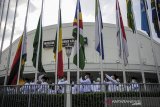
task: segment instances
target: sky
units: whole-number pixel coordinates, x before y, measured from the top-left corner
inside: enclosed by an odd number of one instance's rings
[[[44,0],[43,20],[43,26],[45,26],[57,24],[58,16],[59,0]],[[100,0],[100,4],[101,8],[103,23],[110,23],[115,24],[116,22],[116,14],[115,1],[117,0]],[[19,0],[17,12],[15,28],[13,41],[17,39],[20,35],[21,37],[24,27],[24,23],[26,11],[27,4],[27,0]],[[27,28],[27,32],[36,29],[41,8],[41,0],[30,0],[29,12],[28,19]],[[74,18],[75,13],[76,3],[77,0],[61,0],[62,4],[61,3],[62,17],[62,23],[72,23]],[[83,21],[86,22],[95,22],[95,0],[80,0],[83,17]],[[3,50],[7,47],[9,46],[11,34],[12,29],[14,12],[15,8],[15,4],[16,0],[11,0],[6,30],[5,35],[5,39],[3,47]],[[139,30],[141,30],[141,25],[140,6],[140,0],[133,0],[133,7],[135,15],[136,23],[138,31]],[[127,26],[127,19],[126,4],[126,0],[119,0],[121,9],[124,26]],[[5,6],[4,13],[0,30],[0,45],[1,43],[2,37],[4,30],[5,21],[6,17],[6,13],[8,2],[10,0],[5,0]],[[157,38],[154,30],[153,23],[150,21],[153,35],[153,38],[160,43],[160,39]],[[151,20],[151,11],[150,0],[147,0],[149,9],[149,17],[150,19]]]

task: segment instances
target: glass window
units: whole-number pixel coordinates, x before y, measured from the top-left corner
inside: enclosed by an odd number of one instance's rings
[[[126,79],[127,83],[130,83],[132,78],[135,78],[138,83],[142,83],[142,77],[141,72],[126,72]]]
[[[158,77],[156,73],[144,73],[146,81],[146,83],[158,83]]]

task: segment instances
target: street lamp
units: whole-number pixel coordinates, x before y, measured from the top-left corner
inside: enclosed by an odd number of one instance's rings
[[[67,76],[69,84],[70,84],[70,70],[69,72],[70,66],[70,57],[72,50],[72,46],[69,46],[69,43],[68,46],[65,47],[66,51],[66,54],[68,58],[68,69]]]

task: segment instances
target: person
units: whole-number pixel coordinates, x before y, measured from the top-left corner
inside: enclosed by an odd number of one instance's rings
[[[88,93],[86,92],[91,92],[91,86],[90,73],[86,73],[84,81],[81,76],[80,80],[80,84],[83,84],[81,85],[80,86],[80,91],[83,92]]]
[[[20,92],[24,94],[28,94],[30,90],[30,80],[27,78],[25,78],[25,84],[20,88]]]
[[[116,80],[116,76],[114,75],[110,76],[106,74],[105,73],[106,78],[110,81],[103,81],[105,82],[103,83],[108,85],[108,90],[109,92],[113,92],[117,91],[117,85],[119,84]]]
[[[97,78],[95,82],[94,81],[92,86],[93,87],[91,87],[93,92],[100,92],[101,90],[100,82],[100,78]]]
[[[65,87],[67,83],[68,85],[67,77],[66,76],[62,76],[64,77],[58,81],[59,86],[58,84],[59,88],[58,86],[58,93],[64,93],[66,91],[66,87]]]
[[[49,84],[47,83],[48,79],[46,76],[43,76],[42,78],[42,82],[40,88],[39,87],[38,92],[43,93],[47,93],[47,92],[49,88]]]
[[[117,85],[117,91],[122,92],[126,89],[125,88],[124,84],[121,84],[121,82],[118,76],[116,79],[116,80],[118,84]]]
[[[140,89],[138,82],[137,84],[137,79],[134,77],[132,77],[131,81],[130,84],[131,82],[129,89],[132,91],[139,91]]]

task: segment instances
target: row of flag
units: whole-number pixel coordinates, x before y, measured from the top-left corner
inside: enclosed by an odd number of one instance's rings
[[[73,23],[73,31],[72,35],[75,39],[74,50],[73,63],[78,66],[81,70],[83,70],[85,66],[85,62],[86,58],[85,55],[83,31],[83,24],[82,13],[81,9],[80,0],[77,0],[75,15]],[[27,41],[26,31],[24,31],[25,33],[21,36],[16,54],[12,64],[10,74],[7,85],[15,85],[17,80],[18,72],[18,67],[21,66],[20,79],[24,80],[23,79],[23,71],[26,59],[27,54],[26,49],[26,39]],[[117,42],[119,49],[119,57],[123,60],[125,67],[128,63],[128,57],[129,55],[127,43],[127,39],[123,23],[123,20],[118,0],[116,0],[116,14],[117,36]],[[62,25],[61,8],[59,5],[58,19],[58,23],[55,40],[55,46],[53,50],[54,56],[54,58],[56,62],[56,76],[61,77],[64,75],[63,68],[63,62],[62,41]],[[37,27],[33,44],[33,55],[32,59],[33,65],[39,72],[45,73],[45,71],[42,64],[42,40],[43,36],[42,21],[42,12],[41,12]],[[101,60],[104,60],[104,56],[103,35],[103,24],[101,10],[99,0],[96,0],[95,11],[95,49],[99,54]],[[154,25],[155,30],[159,38],[160,36],[159,22],[160,18],[160,0],[151,0],[152,14],[152,21]],[[149,20],[147,14],[148,8],[147,4],[145,0],[140,0],[141,12],[141,18],[143,19],[141,22],[141,26],[142,30],[146,31],[148,34],[150,36]],[[133,33],[136,33],[136,28],[134,15],[133,10],[132,0],[126,0],[127,6],[127,12],[128,26],[132,29]]]

